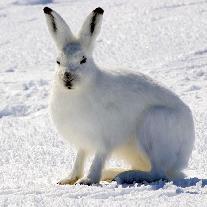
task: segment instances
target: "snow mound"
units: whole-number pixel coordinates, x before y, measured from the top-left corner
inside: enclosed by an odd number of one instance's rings
[[[4,117],[5,116],[23,116],[27,114],[28,109],[29,108],[24,105],[16,105],[14,106],[7,106],[2,110],[0,110],[0,118]]]

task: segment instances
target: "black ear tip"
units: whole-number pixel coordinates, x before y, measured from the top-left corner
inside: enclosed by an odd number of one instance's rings
[[[46,6],[43,10],[45,14],[51,14],[51,13],[53,10],[51,8],[47,7]]]
[[[102,14],[104,13],[104,10],[101,8],[100,7],[96,8],[93,12],[95,13]]]

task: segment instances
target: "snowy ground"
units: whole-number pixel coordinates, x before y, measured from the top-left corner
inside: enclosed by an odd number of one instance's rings
[[[207,178],[207,47],[207,0],[201,0],[103,0],[55,0],[1,0],[0,7],[0,129],[0,206],[83,206],[200,206],[207,206],[207,180],[201,180]],[[70,25],[73,31],[77,33],[86,15],[96,7],[101,6],[105,10],[102,31],[98,39],[94,56],[97,63],[107,67],[116,66],[127,67],[131,70],[142,72],[149,75],[166,85],[178,94],[189,105],[193,112],[196,129],[196,140],[189,166],[186,170],[189,177],[187,180],[173,183],[166,183],[160,182],[149,185],[119,186],[114,182],[100,186],[62,186],[56,185],[57,181],[67,175],[73,164],[76,152],[73,147],[64,143],[49,121],[47,107],[49,87],[54,70],[56,52],[47,29],[42,9],[46,5],[53,8],[62,14]],[[108,165],[117,166],[123,165],[121,161],[113,160]]]

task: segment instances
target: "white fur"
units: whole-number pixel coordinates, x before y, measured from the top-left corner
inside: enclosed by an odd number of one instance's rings
[[[112,154],[116,154],[130,163],[133,170],[142,170],[141,179],[152,175],[154,179],[167,178],[174,178],[187,166],[189,158],[191,154],[194,142],[194,125],[192,115],[190,109],[174,93],[142,74],[138,74],[115,72],[107,72],[96,65],[93,60],[91,53],[95,39],[101,26],[102,14],[98,13],[96,17],[94,33],[90,34],[91,19],[95,13],[94,10],[87,18],[78,38],[74,39],[69,32],[63,36],[68,36],[68,40],[61,49],[58,59],[61,63],[57,68],[55,75],[50,97],[49,108],[51,117],[58,131],[64,138],[77,147],[79,151],[74,169],[69,177],[59,182],[61,184],[72,184],[82,177],[84,160],[87,153],[94,152],[95,156],[87,176],[77,182],[81,184],[92,184],[100,181],[105,162]],[[73,86],[71,90],[64,86],[63,77],[65,72],[69,72],[78,78],[73,81]],[[61,28],[68,27],[65,22],[58,19],[59,15],[54,11],[50,14],[55,15],[55,23]],[[63,44],[59,34],[53,34],[54,32],[50,30],[57,45]],[[80,64],[82,56],[88,57],[86,63]],[[50,19],[51,15],[46,14],[50,29]],[[67,31],[67,29],[61,29],[61,31]]]

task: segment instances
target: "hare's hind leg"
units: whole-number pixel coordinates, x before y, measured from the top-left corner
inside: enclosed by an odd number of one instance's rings
[[[120,157],[121,157],[131,166],[130,170],[123,171],[115,176],[114,179],[118,184],[128,184],[139,183],[148,182],[148,183],[162,179],[167,179],[163,176],[159,175],[155,173],[153,163],[151,163],[151,160],[147,153],[143,150],[145,149],[141,147],[138,139],[133,145],[128,145],[123,149],[120,151]]]
[[[189,158],[191,154],[193,146],[194,140],[194,129],[192,117],[190,110],[187,107],[181,106],[178,108],[170,108],[162,106],[154,106],[146,111],[141,122],[138,127],[137,134],[139,144],[149,157],[152,164],[152,174],[159,176],[168,177],[169,171],[172,174],[181,174],[181,171],[187,166]]]
[[[127,169],[117,168],[111,168],[107,169],[104,169],[102,173],[101,180],[104,181],[111,182],[117,175],[122,173],[123,172],[127,171]]]
[[[113,155],[117,158],[122,159],[130,166],[128,169],[120,168],[112,168],[103,170],[101,180],[110,182],[113,180],[118,180],[115,178],[118,178],[120,174],[122,178],[124,174],[130,172],[129,170],[133,170],[138,172],[139,170],[144,172],[145,171],[147,172],[151,170],[151,165],[150,161],[147,156],[143,151],[139,150],[135,142],[134,141],[131,143],[129,143],[117,149],[113,152]]]
[[[154,174],[153,167],[152,163],[151,163],[149,158],[145,152],[141,149],[139,145],[134,144],[133,146],[128,146],[128,147],[124,152],[122,155],[125,160],[130,164],[131,168],[131,170],[126,170],[118,174],[117,175],[114,179],[118,184],[133,184],[134,182],[139,183],[147,182],[149,183],[163,178],[165,177],[161,177],[158,175]]]
[[[145,152],[150,161],[151,165],[151,169],[148,173],[145,170],[141,171],[132,163],[134,167],[132,171],[124,172],[117,176],[115,180],[119,183],[126,183],[141,182],[145,181],[150,182],[162,179],[167,180],[172,180],[177,178],[184,177],[182,170],[187,166],[190,155],[193,147],[194,139],[194,129],[192,117],[190,110],[186,107],[182,107],[174,109],[162,106],[156,106],[147,110],[143,115],[142,121],[138,123],[137,130],[137,151],[140,152],[140,149]],[[136,158],[133,159],[136,161]]]
[[[78,180],[83,176],[84,164],[85,159],[86,155],[86,154],[83,150],[79,150],[76,157],[75,163],[73,167],[73,169],[70,175],[67,177],[59,181],[57,184],[64,185],[71,185],[75,184],[77,180]]]
[[[150,171],[151,169],[151,163],[149,158],[145,152],[139,147],[136,140],[133,141],[117,149],[113,154],[118,158],[122,159],[127,162],[126,163],[130,165],[130,169],[133,170]]]

